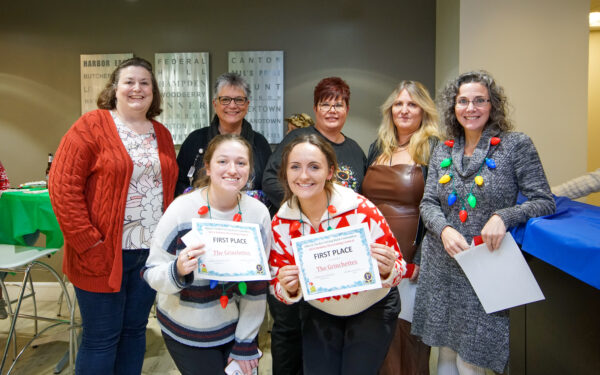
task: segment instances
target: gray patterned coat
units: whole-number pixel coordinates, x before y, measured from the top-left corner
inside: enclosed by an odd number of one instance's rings
[[[467,362],[499,372],[503,372],[509,356],[509,319],[507,310],[487,315],[459,264],[444,249],[440,235],[445,226],[456,228],[470,244],[473,237],[480,234],[483,227],[493,214],[498,214],[503,220],[507,228],[513,227],[533,217],[551,214],[555,209],[554,201],[537,152],[530,138],[524,134],[516,132],[505,133],[486,127],[472,156],[463,160],[464,148],[464,137],[457,138],[453,149],[441,142],[432,153],[424,195],[420,206],[421,214],[428,231],[422,245],[422,259],[412,326],[412,333],[422,337],[425,343],[431,346],[447,346],[454,350]],[[464,224],[459,219],[459,212],[463,207],[460,197],[452,207],[448,205],[447,198],[454,188],[463,200],[469,217]],[[471,208],[465,199],[471,188],[477,200],[476,208]],[[453,172],[452,181],[442,185],[437,181],[448,172]],[[474,178],[480,169],[484,182],[482,186],[473,185]],[[452,166],[443,170],[440,166],[440,161],[452,157]],[[529,199],[521,205],[515,205],[519,191]],[[495,159],[496,169],[491,169],[485,163],[485,157]],[[502,138],[497,146],[490,145],[491,136]]]

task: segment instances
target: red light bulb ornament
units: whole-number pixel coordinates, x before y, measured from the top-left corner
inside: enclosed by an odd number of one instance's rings
[[[227,307],[229,299],[227,295],[222,295],[220,298],[220,303],[223,309],[225,309]]]
[[[198,210],[198,214],[202,216],[209,212],[209,207],[205,205],[202,205]]]
[[[468,215],[467,211],[463,208],[459,213],[459,217],[460,221],[464,223],[467,219]]]
[[[290,232],[294,232],[299,230],[301,225],[301,222],[297,221],[295,221],[290,224]]]
[[[501,140],[499,137],[492,137],[490,140],[490,144],[494,146],[499,144]]]
[[[233,221],[236,222],[241,222],[242,220],[242,216],[240,212],[236,213],[233,217]]]
[[[454,140],[450,139],[451,140],[447,140],[443,143],[447,146],[451,148],[453,148],[454,144]]]

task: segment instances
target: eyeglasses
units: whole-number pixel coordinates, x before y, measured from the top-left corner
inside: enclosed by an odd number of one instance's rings
[[[456,107],[465,108],[467,108],[471,102],[475,107],[482,108],[480,107],[485,107],[488,102],[490,102],[490,99],[488,99],[481,97],[476,97],[471,101],[466,98],[460,98],[456,100]]]
[[[234,98],[226,96],[219,96],[218,99],[219,103],[223,105],[228,105],[233,101],[236,105],[240,106],[245,104],[248,100],[246,97],[239,96]]]
[[[333,108],[335,112],[341,112],[345,111],[346,108],[344,104],[340,103],[331,104],[327,103],[320,103],[318,106],[320,110],[322,113],[326,113],[330,111]]]

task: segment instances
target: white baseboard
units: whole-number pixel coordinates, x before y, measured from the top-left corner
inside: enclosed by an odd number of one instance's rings
[[[54,301],[58,302],[62,289],[58,282],[34,282],[34,288],[36,295],[36,300],[41,302]],[[5,282],[9,295],[11,299],[15,299],[18,297],[22,283],[18,282]],[[74,296],[74,290],[72,284],[68,283],[67,288],[70,296]]]

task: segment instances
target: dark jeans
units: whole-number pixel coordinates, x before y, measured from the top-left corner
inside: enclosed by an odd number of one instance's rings
[[[274,320],[271,332],[271,343],[272,367],[273,375],[293,375],[302,374],[302,338],[300,314],[300,303],[288,305],[276,299],[273,295],[269,294],[267,298],[270,313]]]
[[[308,375],[319,375],[323,374],[334,375],[360,375],[377,374],[388,351],[389,346],[394,333],[397,319],[400,309],[400,301],[398,293],[394,287],[386,297],[364,311],[355,315],[344,317],[331,315],[311,306],[307,303],[302,303],[301,307],[304,365],[304,373]]]
[[[221,346],[201,348],[202,347],[195,347],[183,344],[175,340],[163,332],[162,333],[165,344],[178,369],[182,375],[195,375],[199,374],[206,375],[223,375],[230,353],[235,341],[233,340]]]
[[[146,329],[149,313],[155,298],[155,291],[149,287],[140,274],[140,270],[145,264],[148,254],[148,249],[123,251],[123,273],[121,289],[118,293],[98,293],[85,291],[75,287],[77,297],[81,313],[83,330],[82,335],[82,343],[79,349],[76,362],[76,375],[105,375],[109,374],[126,375],[140,374],[144,357],[146,342]]]

